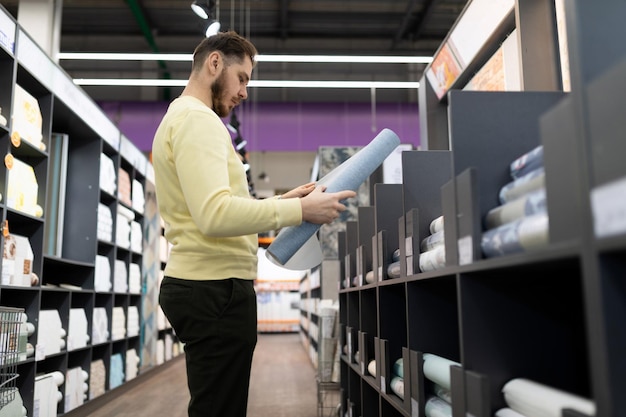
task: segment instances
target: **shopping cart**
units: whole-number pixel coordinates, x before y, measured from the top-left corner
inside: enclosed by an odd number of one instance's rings
[[[17,370],[17,365],[19,353],[18,347],[19,343],[20,328],[22,321],[23,309],[0,306],[0,411],[14,401],[18,393],[17,382],[18,375]]]
[[[317,417],[335,417],[340,416],[340,394],[339,371],[339,353],[337,333],[337,310],[333,308],[322,308],[318,320],[318,355],[317,378],[317,394],[318,408]]]

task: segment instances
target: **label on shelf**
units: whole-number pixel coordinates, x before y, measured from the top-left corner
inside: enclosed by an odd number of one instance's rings
[[[13,54],[15,53],[14,46],[15,48],[15,41],[16,23],[2,10],[0,10],[0,44],[10,52]]]
[[[413,236],[405,238],[406,257],[414,255],[413,254]]]
[[[626,177],[614,181],[597,187],[591,191],[591,204],[593,215],[595,236],[601,238],[619,234],[626,233]]]
[[[459,265],[471,264],[473,259],[473,253],[472,236],[466,236],[459,239],[458,242]]]
[[[414,274],[413,263],[413,256],[407,256],[406,260],[406,264],[407,276],[410,276]]]
[[[411,397],[411,417],[418,417],[419,415],[419,405],[417,400]]]

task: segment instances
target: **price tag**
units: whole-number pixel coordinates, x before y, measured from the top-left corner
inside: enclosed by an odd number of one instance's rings
[[[473,251],[472,240],[471,236],[465,236],[465,237],[458,239],[459,264],[462,265],[471,264],[473,260]]]
[[[594,227],[595,236],[599,238],[626,233],[626,177],[592,189],[591,195],[591,203],[593,215]]]
[[[418,401],[413,398],[411,398],[411,417],[418,417],[419,413],[418,407],[419,409]]]
[[[13,145],[13,146],[17,148],[18,147],[21,145],[21,137],[19,133],[20,132],[14,131],[11,135],[11,142]]]
[[[406,256],[412,256],[413,254],[413,238],[411,237],[406,237],[405,240]]]
[[[406,258],[406,264],[407,276],[410,276],[414,274],[413,263],[413,256],[410,256]]]
[[[42,344],[37,344],[35,350],[35,359],[36,361],[40,361],[45,359],[45,346]]]

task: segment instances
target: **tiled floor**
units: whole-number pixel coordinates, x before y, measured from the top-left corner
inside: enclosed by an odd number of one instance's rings
[[[251,377],[248,413],[248,417],[317,417],[317,388],[314,369],[302,344],[298,334],[260,334],[254,356]],[[98,399],[73,411],[71,417],[87,416],[94,417],[152,417],[156,416],[185,417],[188,398],[184,360],[181,356],[169,364],[151,371],[141,379],[141,383],[120,389],[120,393],[109,400],[103,402]],[[92,408],[97,404],[97,409]]]

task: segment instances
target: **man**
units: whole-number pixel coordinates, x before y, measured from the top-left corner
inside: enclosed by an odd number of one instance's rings
[[[246,413],[251,362],[257,338],[256,296],[252,286],[257,273],[258,233],[299,224],[303,221],[319,224],[332,222],[346,208],[340,201],[355,195],[352,191],[329,193],[311,183],[296,188],[280,197],[261,200],[251,199],[244,169],[221,117],[227,116],[247,95],[246,87],[251,77],[256,49],[250,42],[232,31],[205,38],[195,49],[190,77],[182,94],[171,103],[155,135],[153,146],[153,159],[158,207],[165,224],[165,236],[172,245],[159,298],[162,309],[185,347],[188,385],[191,396],[188,411],[190,417],[244,417]]]

